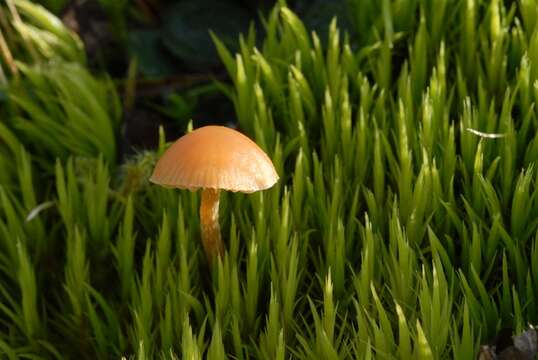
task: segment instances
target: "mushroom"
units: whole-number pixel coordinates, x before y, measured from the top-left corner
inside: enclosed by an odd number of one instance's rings
[[[178,139],[162,156],[159,160],[150,179],[153,183],[168,187],[193,190],[202,189],[200,211],[201,237],[204,250],[209,263],[212,264],[218,256],[222,256],[224,251],[218,219],[220,190],[249,193],[267,189],[273,186],[279,178],[269,157],[258,145],[244,135],[237,131],[223,126],[206,126],[197,129]]]

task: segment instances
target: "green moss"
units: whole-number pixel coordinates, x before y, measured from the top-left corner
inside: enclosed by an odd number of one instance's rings
[[[232,81],[225,89],[235,107],[239,128],[264,148],[273,160],[282,180],[271,190],[250,195],[224,194],[220,216],[228,253],[211,271],[206,265],[199,241],[198,194],[149,185],[147,178],[156,157],[152,154],[140,155],[121,167],[114,167],[115,108],[97,111],[99,135],[82,131],[84,123],[68,114],[64,117],[53,115],[82,99],[68,96],[53,102],[45,120],[35,98],[22,91],[8,101],[36,120],[24,127],[17,109],[0,129],[0,164],[12,164],[0,179],[0,349],[9,356],[110,358],[123,356],[135,358],[337,359],[342,358],[467,359],[475,356],[479,346],[505,326],[521,330],[529,323],[537,323],[538,255],[537,146],[536,81],[538,76],[535,26],[538,9],[527,0],[507,8],[501,1],[362,1],[348,3],[355,30],[342,34],[336,20],[331,23],[327,39],[318,39],[282,1],[268,16],[261,44],[253,33],[242,38],[239,52],[233,55],[214,37],[218,51]],[[47,125],[67,119],[78,124],[68,139]],[[47,81],[62,91],[66,79],[48,76]],[[33,69],[25,71],[30,80],[43,76]],[[107,87],[100,80],[86,77],[88,83]]]

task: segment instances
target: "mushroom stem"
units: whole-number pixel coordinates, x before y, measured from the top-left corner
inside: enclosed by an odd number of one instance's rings
[[[200,211],[201,234],[203,247],[210,265],[212,265],[217,257],[221,257],[224,251],[220,233],[219,218],[219,201],[220,191],[217,189],[202,189]]]

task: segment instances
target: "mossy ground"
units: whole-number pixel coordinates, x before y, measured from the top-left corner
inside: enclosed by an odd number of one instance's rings
[[[214,41],[232,82],[218,85],[234,105],[239,129],[255,140],[271,157],[282,180],[271,190],[250,195],[224,194],[220,217],[228,253],[211,271],[206,265],[200,243],[197,193],[160,188],[147,182],[153,165],[166,146],[163,136],[157,151],[141,153],[119,165],[116,150],[121,127],[121,105],[109,80],[88,73],[78,39],[29,2],[12,0],[23,17],[22,23],[6,11],[10,31],[4,38],[17,62],[2,53],[4,93],[0,140],[0,351],[8,358],[75,358],[296,359],[474,359],[479,347],[505,326],[519,332],[538,321],[538,210],[536,161],[538,157],[538,30],[538,5],[532,0],[514,2],[462,0],[348,1],[353,31],[344,34],[333,20],[324,39],[306,29],[301,20],[281,2],[265,19],[265,32],[258,37],[252,32],[241,37],[239,53],[233,55],[215,36]]]

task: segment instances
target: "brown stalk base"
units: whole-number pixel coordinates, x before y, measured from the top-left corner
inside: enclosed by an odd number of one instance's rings
[[[224,250],[220,232],[219,219],[219,201],[220,191],[215,189],[202,189],[200,212],[201,234],[203,247],[209,264],[212,266],[218,257],[222,257]]]

